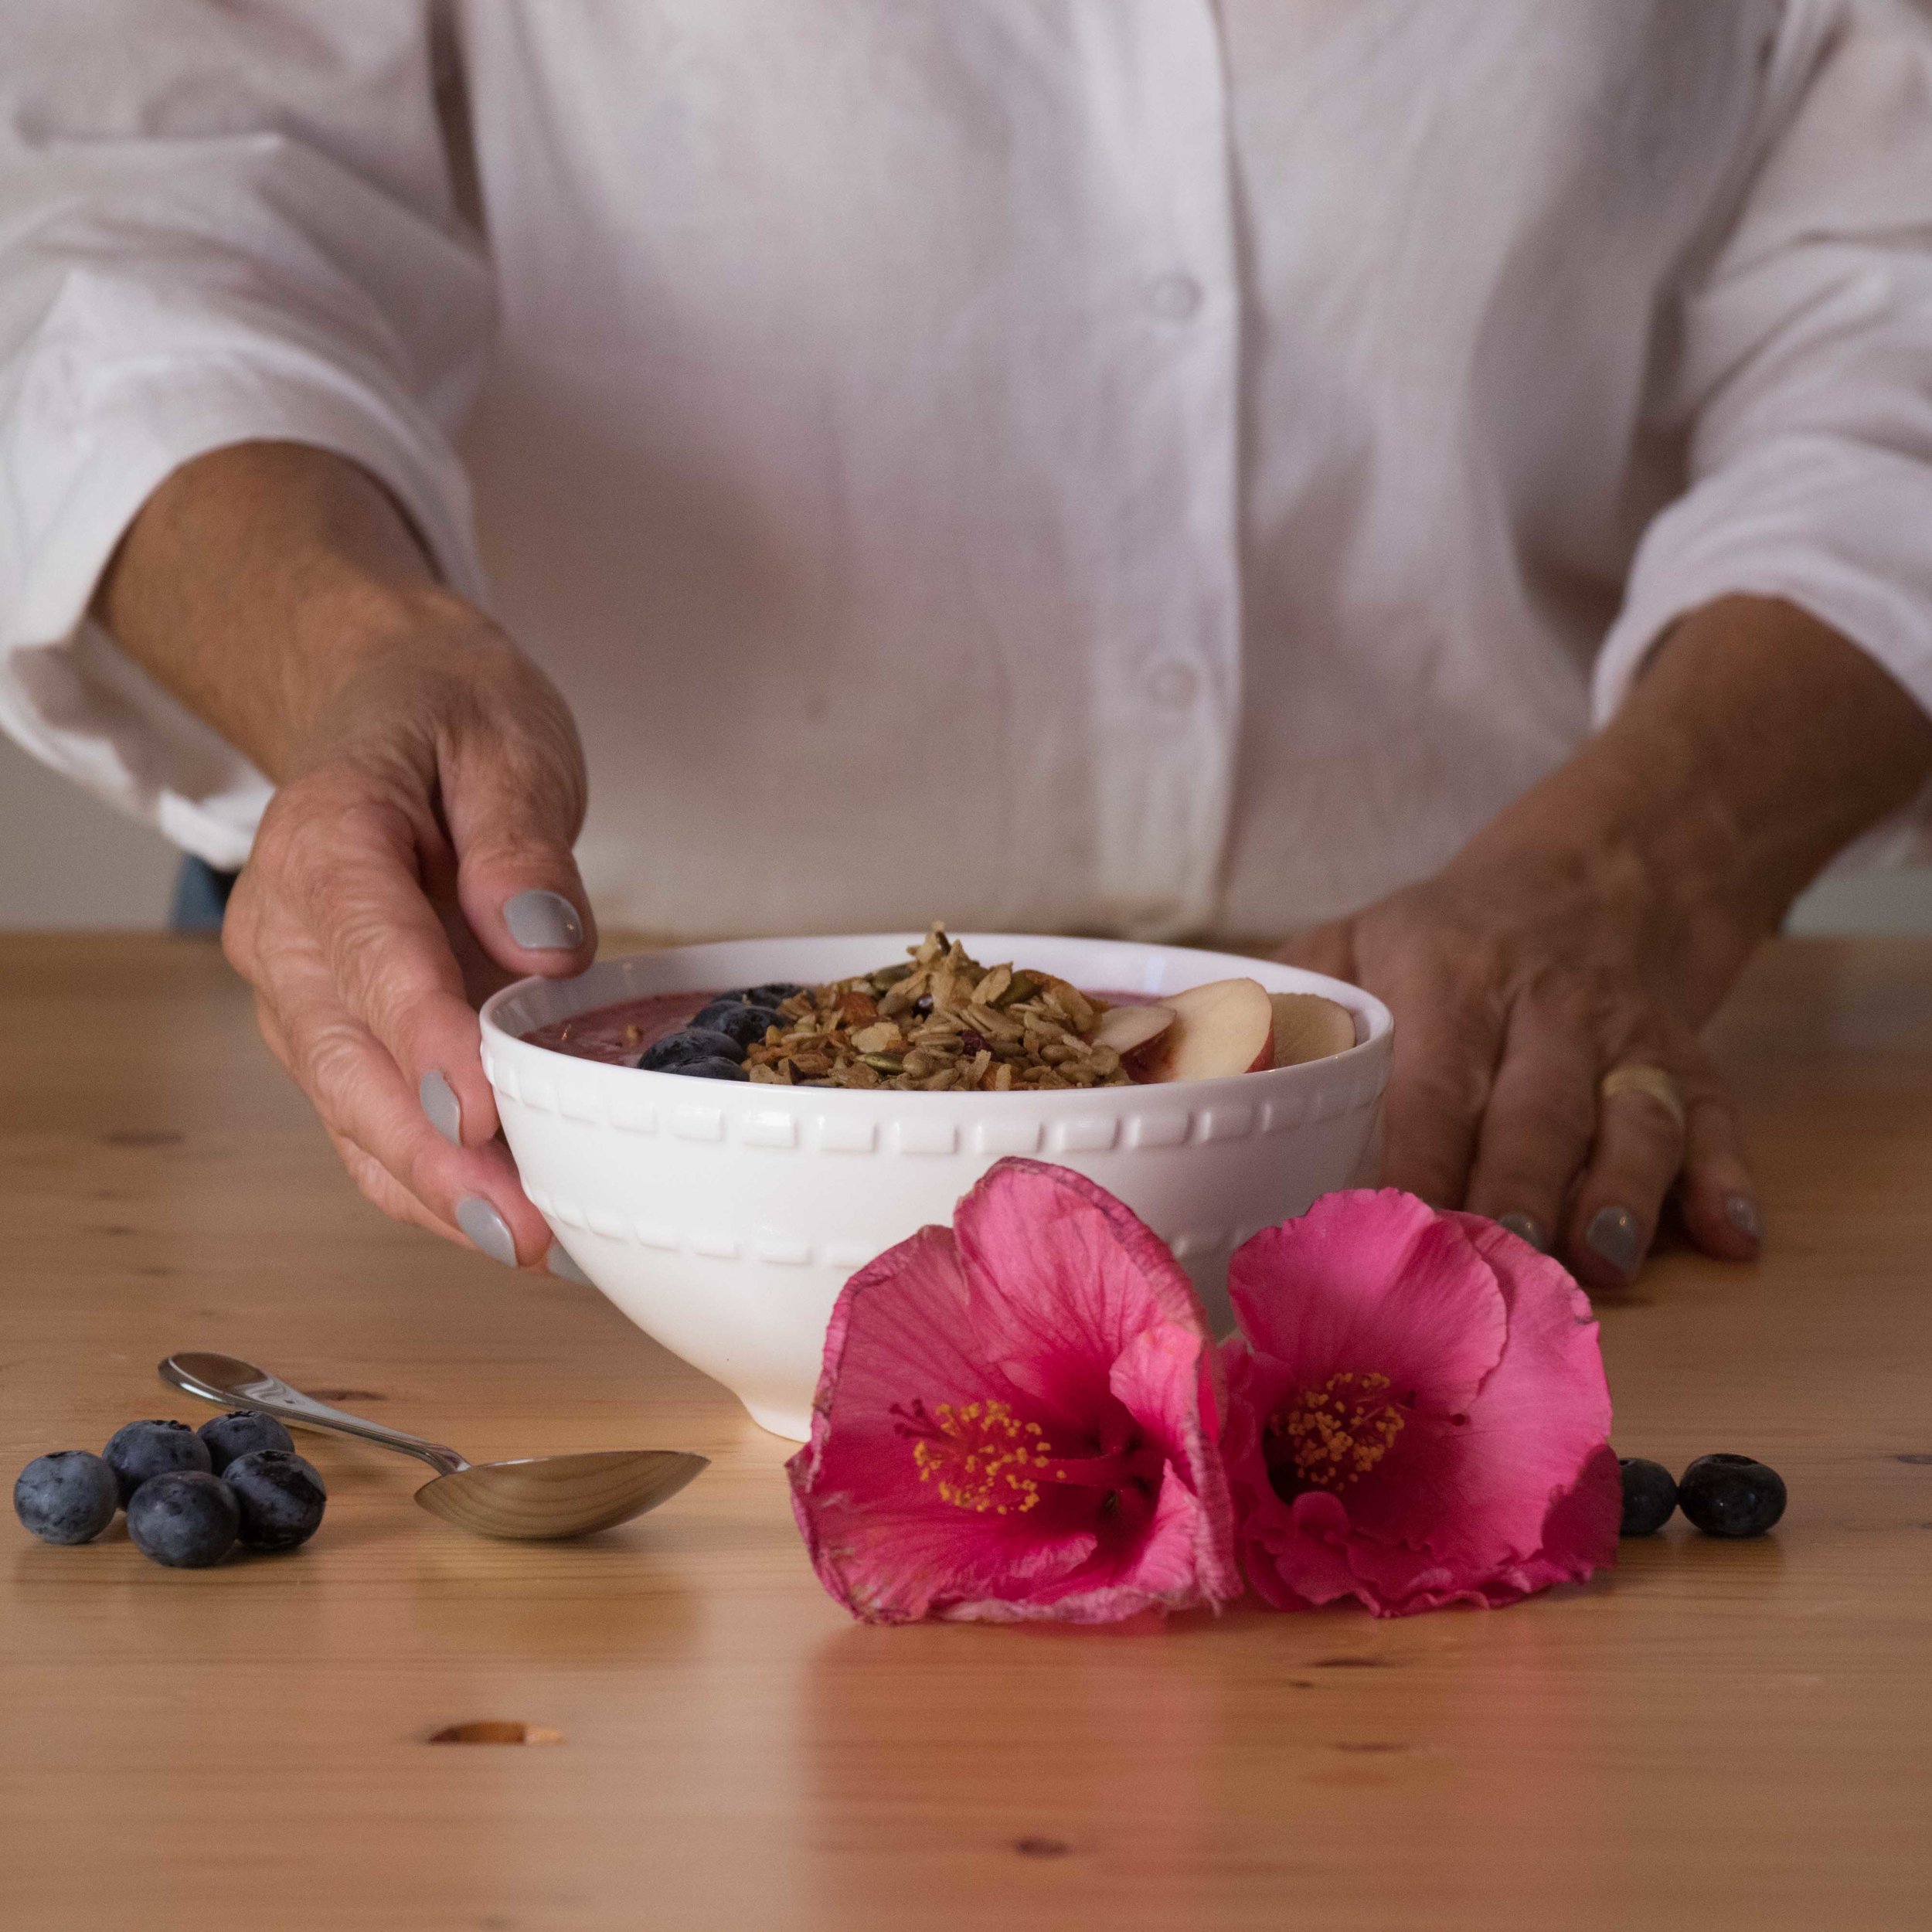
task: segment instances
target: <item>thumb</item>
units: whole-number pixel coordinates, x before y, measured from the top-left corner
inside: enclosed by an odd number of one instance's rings
[[[1349,983],[1355,982],[1355,965],[1350,924],[1346,920],[1332,922],[1289,934],[1273,954],[1277,960]]]
[[[567,715],[533,720],[539,730],[468,743],[441,759],[442,808],[457,864],[457,896],[465,921],[492,960],[515,972],[563,978],[590,965],[597,945],[595,923],[571,848],[584,815],[585,787],[581,752]]]

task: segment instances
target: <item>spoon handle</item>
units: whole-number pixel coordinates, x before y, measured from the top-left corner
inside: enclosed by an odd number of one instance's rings
[[[192,1350],[171,1355],[158,1365],[161,1379],[189,1394],[216,1405],[263,1412],[298,1424],[347,1434],[417,1458],[446,1475],[468,1468],[466,1460],[452,1449],[349,1413],[318,1401],[260,1368],[230,1355]]]

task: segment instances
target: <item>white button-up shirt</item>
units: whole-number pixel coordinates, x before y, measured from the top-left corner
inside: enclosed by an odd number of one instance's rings
[[[287,437],[342,451],[388,484],[455,585],[487,601],[570,699],[587,743],[593,801],[580,859],[603,917],[668,934],[922,923],[1267,936],[1423,875],[1578,744],[1675,617],[1730,590],[1782,594],[1838,627],[1932,702],[1932,19],[1897,0],[471,0],[444,12],[396,0],[7,0],[0,39],[0,723],[33,751],[221,866],[242,860],[267,785],[85,621],[90,591],[128,519],[171,468],[236,440]]]

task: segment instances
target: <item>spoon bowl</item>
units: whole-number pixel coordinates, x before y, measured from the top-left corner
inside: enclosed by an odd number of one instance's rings
[[[708,1466],[709,1458],[692,1453],[668,1450],[598,1451],[471,1464],[453,1449],[325,1405],[256,1366],[217,1352],[193,1351],[170,1355],[158,1366],[162,1379],[187,1393],[218,1406],[267,1413],[298,1427],[328,1430],[359,1437],[427,1461],[438,1474],[415,1493],[421,1507],[457,1527],[498,1539],[546,1541],[593,1533],[645,1514],[682,1489]]]
[[[708,1465],[706,1457],[683,1452],[660,1450],[607,1451],[557,1455],[473,1465],[435,1478],[414,1492],[420,1506],[451,1524],[478,1534],[510,1539],[553,1539],[586,1535],[622,1523],[655,1507],[687,1485]]]

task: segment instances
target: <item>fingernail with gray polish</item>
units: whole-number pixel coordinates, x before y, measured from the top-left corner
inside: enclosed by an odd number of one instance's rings
[[[1543,1253],[1549,1252],[1549,1238],[1541,1223],[1534,1217],[1526,1213],[1512,1212],[1496,1216],[1497,1224]]]
[[[594,1285],[560,1243],[553,1241],[548,1252],[547,1267],[551,1274],[570,1281],[587,1286]]]
[[[1762,1242],[1764,1231],[1761,1215],[1757,1204],[1749,1196],[1733,1194],[1726,1197],[1724,1206],[1726,1218],[1735,1230],[1753,1242]]]
[[[544,889],[529,889],[513,896],[504,903],[503,917],[512,937],[519,946],[532,950],[573,950],[581,943],[584,934],[582,922],[574,906],[560,894]]]
[[[479,1250],[505,1265],[515,1267],[517,1260],[514,1240],[506,1223],[495,1207],[481,1196],[466,1196],[460,1199],[456,1205],[456,1220],[461,1230]]]
[[[460,1103],[448,1081],[440,1071],[432,1070],[423,1075],[419,1084],[419,1100],[430,1124],[451,1145],[461,1146],[461,1119]]]
[[[1629,1209],[1619,1206],[1607,1206],[1599,1210],[1589,1223],[1585,1233],[1585,1244],[1627,1281],[1634,1275],[1642,1257],[1642,1240],[1638,1223]]]

